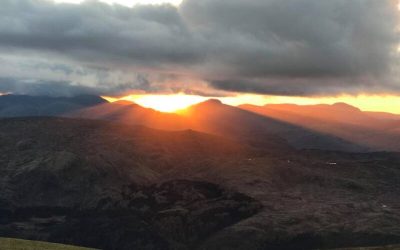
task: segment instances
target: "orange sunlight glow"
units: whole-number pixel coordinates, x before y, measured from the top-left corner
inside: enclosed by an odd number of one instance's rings
[[[151,108],[161,112],[173,113],[186,108],[192,105],[199,103],[208,99],[207,97],[198,96],[194,95],[176,94],[169,95],[131,95],[120,98],[102,97],[111,102],[121,100],[130,101],[137,104],[147,108]]]
[[[367,94],[355,96],[349,95],[344,95],[332,97],[299,97],[277,96],[270,96],[250,94],[235,95],[237,96],[215,98],[228,105],[237,106],[243,104],[251,104],[261,106],[268,104],[279,104],[286,103],[302,105],[331,104],[342,102],[359,108],[364,111],[387,112],[396,114],[400,114],[400,96],[392,95],[367,95]],[[102,97],[111,102],[122,100],[130,101],[145,107],[154,109],[163,112],[173,113],[184,109],[190,106],[210,99],[212,97],[205,97],[193,95],[178,94],[162,95],[148,95],[144,94],[142,95],[130,95],[119,98],[107,97]]]
[[[339,102],[343,102],[356,107],[364,111],[385,112],[397,114],[400,114],[400,96],[392,95],[371,95],[363,94],[355,96],[349,95],[344,95],[333,97],[272,97],[267,103],[292,103],[300,105],[330,104],[338,103]]]
[[[344,95],[329,97],[310,97],[272,96],[250,95],[240,95],[242,96],[224,98],[223,102],[232,105],[251,104],[259,106],[267,104],[290,104],[305,105],[328,104],[332,104],[340,102],[343,102],[356,107],[364,111],[385,112],[397,114],[400,114],[400,96],[394,95],[374,95],[363,94],[359,95]]]

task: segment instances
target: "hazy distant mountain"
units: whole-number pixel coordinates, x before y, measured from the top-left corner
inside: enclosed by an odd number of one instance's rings
[[[400,151],[400,120],[394,119],[396,115],[381,113],[364,112],[352,106],[342,103],[338,103],[333,105],[303,105],[283,104],[259,106],[249,105],[242,105],[240,108],[268,117],[323,133],[329,134],[357,144],[367,146],[375,150],[379,150]]]
[[[391,120],[393,120],[400,121],[400,115],[396,114],[389,113],[383,112],[376,112],[366,111],[368,112],[363,112],[370,116],[378,119]]]
[[[102,119],[112,121],[116,121],[136,125],[143,125],[154,128],[169,130],[191,129],[204,132],[223,136],[244,142],[249,143],[254,146],[266,147],[272,150],[282,150],[290,147],[348,151],[362,151],[367,149],[334,137],[311,131],[306,129],[273,119],[271,119],[224,104],[217,100],[210,100],[205,102],[194,105],[176,114],[169,114],[142,107],[136,104],[125,102],[108,103],[88,108],[69,114],[70,117],[74,117],[96,119]]]
[[[120,122],[132,125],[142,125],[157,129],[172,130],[181,130],[190,129],[222,136],[260,147],[269,148],[273,150],[282,150],[290,148],[316,149],[363,152],[371,148],[375,150],[398,150],[400,146],[392,140],[388,133],[400,133],[399,126],[400,121],[393,119],[376,118],[346,104],[320,105],[304,107],[295,105],[271,105],[260,108],[252,106],[243,106],[239,108],[223,104],[216,100],[211,100],[191,106],[178,114],[164,113],[125,101],[110,103],[98,96],[81,96],[69,98],[63,97],[40,97],[7,95],[0,97],[0,117],[62,116],[76,118],[105,120]]]
[[[398,204],[400,189],[399,155],[386,153],[374,154],[355,154],[335,152],[294,150],[275,151],[255,149],[221,137],[190,131],[165,131],[101,121],[58,118],[18,118],[0,120],[0,236],[35,239],[108,249],[255,249],[326,249],[338,247],[380,245],[400,242],[400,214]]]
[[[263,145],[271,148],[278,145],[283,145],[282,141],[287,142],[291,146],[296,148],[311,149],[340,150],[338,151],[360,151],[365,150],[365,148],[325,134],[306,129],[302,127],[294,125],[271,118],[264,117],[235,107],[223,104],[219,101],[215,100],[211,100],[189,107],[182,115],[188,119],[195,130],[204,131],[250,142],[253,145]]]
[[[37,96],[15,95],[4,95],[0,97],[0,117],[16,117],[39,116],[55,116],[60,115],[87,107],[101,104],[107,101],[97,96],[85,95],[73,97],[57,97]]]
[[[302,118],[309,118],[332,122],[333,123],[346,124],[359,125],[365,127],[372,127],[383,126],[387,122],[385,118],[383,118],[383,113],[381,113],[381,118],[376,118],[377,114],[367,112],[363,112],[359,109],[350,105],[343,103],[337,103],[332,105],[321,104],[317,105],[306,105],[284,104],[269,104],[261,107],[252,105],[241,105],[240,108],[267,115],[277,113],[281,115],[297,115],[298,119]]]

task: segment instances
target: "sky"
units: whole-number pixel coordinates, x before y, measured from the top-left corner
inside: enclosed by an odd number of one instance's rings
[[[110,4],[117,4],[126,6],[131,7],[137,4],[162,4],[167,3],[175,5],[179,5],[182,1],[183,0],[101,0],[99,1],[104,2]],[[54,0],[54,2],[59,3],[70,3],[79,4],[85,1],[83,0]]]
[[[90,94],[115,97],[128,96],[190,95],[196,98],[220,98],[231,104],[249,103],[284,102],[309,103],[345,101],[362,108],[400,113],[398,97],[400,93],[400,43],[399,39],[400,13],[397,0],[339,0],[331,1],[309,0],[185,0],[181,1],[129,0],[80,1],[76,0],[1,0],[0,8],[0,93],[63,96]]]

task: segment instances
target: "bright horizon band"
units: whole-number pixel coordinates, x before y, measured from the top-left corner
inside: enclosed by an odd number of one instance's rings
[[[299,97],[277,96],[269,96],[244,94],[231,97],[216,97],[213,99],[218,99],[226,104],[236,106],[244,104],[251,104],[261,106],[268,104],[280,104],[285,103],[303,105],[330,104],[341,102],[343,102],[356,107],[364,111],[385,112],[400,114],[400,97],[393,95],[361,95],[355,96],[345,95],[334,97]],[[145,107],[164,112],[174,112],[200,102],[204,101],[213,97],[207,97],[192,95],[177,94],[165,95],[147,95],[130,95],[117,98],[104,96],[104,98],[111,102],[121,100],[125,100],[133,102]]]

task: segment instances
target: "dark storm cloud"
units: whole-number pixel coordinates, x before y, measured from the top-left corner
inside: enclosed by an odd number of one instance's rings
[[[393,1],[363,0],[343,0],[327,1],[305,0],[251,0],[247,1],[231,0],[201,0],[199,1],[186,1],[181,7],[181,12],[189,24],[214,39],[213,48],[214,53],[210,54],[207,61],[212,62],[204,71],[206,76],[211,73],[210,81],[212,86],[223,90],[280,95],[313,95],[381,91],[399,91],[399,83],[393,76],[398,58],[395,51],[398,45],[398,12]]]
[[[306,0],[186,0],[178,7],[170,5],[138,6],[131,8],[116,5],[112,6],[93,1],[78,5],[60,4],[38,0],[3,0],[0,9],[0,54],[9,51],[23,51],[41,53],[48,58],[54,57],[53,71],[63,72],[67,75],[73,73],[55,61],[67,59],[85,67],[124,71],[128,75],[135,71],[134,81],[108,81],[93,80],[93,87],[113,93],[130,88],[154,91],[154,87],[151,74],[170,74],[208,81],[211,87],[229,91],[290,95],[335,94],[340,92],[399,91],[396,47],[398,46],[398,12],[393,0],[336,0],[332,1]],[[162,86],[157,84],[157,89],[162,91]]]
[[[365,73],[378,74],[386,71],[393,47],[398,41],[396,32],[397,20],[397,11],[391,1],[367,0],[340,0],[328,1],[306,0],[222,0],[218,1],[210,0],[193,1],[189,0],[182,5],[182,12],[190,24],[210,35],[219,42],[217,57],[213,60],[235,67],[239,75],[252,76],[275,76],[308,77],[357,75]]]
[[[0,78],[0,93],[17,93],[23,95],[31,95],[60,96],[74,96],[82,94],[99,94],[96,89],[77,85],[73,85],[72,83],[65,81],[38,81],[8,78]]]
[[[43,80],[19,78],[0,77],[0,93],[15,93],[23,95],[27,95],[38,96],[42,95],[47,96],[67,96],[69,97],[83,94],[96,95],[122,95],[133,89],[150,91],[151,89],[149,80],[146,77],[139,74],[129,82],[130,81],[113,84],[115,83],[109,82],[98,83],[94,86],[87,86],[77,83],[65,80]]]
[[[62,55],[89,61],[94,60],[107,60],[108,62],[149,64],[159,64],[165,62],[183,63],[194,60],[196,50],[186,43],[190,40],[189,35],[176,8],[169,5],[155,7],[151,6],[140,6],[133,8],[129,8],[117,5],[113,6],[92,1],[80,5],[66,4],[55,4],[47,1],[35,0],[3,0],[1,7],[0,44],[4,46],[32,49],[56,52]]]
[[[327,78],[315,80],[295,78],[296,79],[287,78],[285,79],[249,79],[239,80],[235,79],[227,80],[220,80],[210,81],[210,85],[217,89],[223,89],[228,91],[263,94],[285,96],[315,96],[334,95],[347,94],[356,95],[360,93],[369,93],[374,94],[379,93],[400,92],[400,84],[383,84],[379,79],[369,78],[363,78],[362,80],[358,78],[348,78],[344,81],[340,81],[336,78]]]

